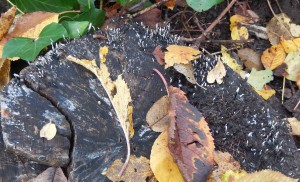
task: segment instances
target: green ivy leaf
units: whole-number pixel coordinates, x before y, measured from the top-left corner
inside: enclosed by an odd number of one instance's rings
[[[76,6],[77,2],[76,0],[24,0],[12,0],[10,1],[14,4],[25,13],[37,11],[57,12],[60,12],[70,10],[74,8]]]
[[[95,8],[94,1],[95,0],[77,0],[77,2],[81,5],[81,9],[82,11],[86,11],[90,9]]]
[[[52,23],[52,24],[47,25],[42,31],[39,36],[39,38],[35,40],[30,38],[26,38],[20,37],[10,39],[5,45],[3,49],[3,53],[2,57],[5,58],[9,58],[18,57],[27,61],[34,61],[42,49],[63,37],[63,36],[68,37],[68,34],[66,29],[60,24],[56,23]]]
[[[196,11],[200,12],[205,11],[209,9],[215,5],[216,5],[224,1],[225,0],[188,0],[186,1],[189,6]]]
[[[60,23],[64,26],[68,33],[68,37],[71,38],[78,38],[86,32],[89,25],[89,22],[87,21],[64,21]]]
[[[79,13],[70,12],[62,14],[59,16],[59,20],[60,22],[67,21],[89,21],[95,27],[99,27],[103,24],[105,16],[105,12],[102,10],[96,8],[86,9],[84,7],[84,11],[82,13],[78,14]]]
[[[74,21],[89,21],[94,27],[98,27],[103,24],[105,16],[105,12],[102,10],[94,8],[92,8],[87,11],[85,11],[78,15],[74,17],[73,18]]]

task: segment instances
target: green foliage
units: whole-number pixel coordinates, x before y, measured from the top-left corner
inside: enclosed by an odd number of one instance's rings
[[[70,12],[59,15],[60,23],[54,23],[50,24],[43,29],[40,34],[38,39],[34,40],[29,38],[15,38],[11,39],[5,44],[2,57],[5,58],[19,57],[20,58],[29,61],[33,61],[38,55],[42,49],[54,42],[62,38],[78,38],[82,35],[87,32],[88,27],[90,23],[95,27],[99,27],[103,24],[105,16],[105,12],[102,10],[96,8],[94,4],[94,0],[26,0],[25,4],[23,0],[11,0],[19,9],[26,13],[36,11],[60,12],[70,10],[74,10],[79,7],[81,8],[81,12]]]
[[[225,0],[188,0],[186,1],[189,6],[196,11],[199,12],[205,11],[209,9],[215,5],[216,5],[224,1]]]
[[[77,4],[76,0],[25,0],[27,1],[21,0],[12,0],[10,1],[14,4],[21,10],[25,13],[27,13],[37,11],[57,12],[60,12],[69,10],[73,9],[76,5]]]
[[[68,37],[68,35],[67,31],[61,24],[55,23],[51,23],[44,28],[40,34],[38,39],[34,40],[35,39],[19,37],[8,40],[4,47],[2,57],[5,58],[9,58],[18,57],[27,61],[34,61],[42,49],[63,37],[63,36]]]
[[[87,21],[64,21],[60,23],[64,26],[68,33],[68,38],[78,38],[86,32],[88,28],[89,24],[89,22]]]

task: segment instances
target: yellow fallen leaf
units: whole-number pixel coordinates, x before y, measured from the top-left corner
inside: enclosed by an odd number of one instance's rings
[[[284,49],[281,44],[277,44],[272,46],[271,47],[264,51],[261,57],[262,64],[263,64],[266,69],[270,69],[272,70],[276,68],[281,65],[284,61],[286,56]]]
[[[103,173],[102,174],[107,176],[110,180],[115,182],[120,181],[129,182],[146,181],[146,178],[152,177],[153,173],[150,168],[149,161],[148,159],[142,156],[138,158],[138,157],[134,156],[134,155],[130,157],[130,162],[129,162],[127,167],[122,176],[119,177],[118,174],[121,169],[123,165],[123,162],[119,159],[115,160],[109,168]]]
[[[252,20],[250,18],[240,15],[234,15],[230,17],[230,30],[232,31],[233,28],[238,26],[239,23],[248,23]]]
[[[0,41],[8,31],[11,25],[12,24],[15,17],[16,10],[16,6],[14,6],[11,8],[6,12],[2,14],[1,13],[0,22]]]
[[[106,58],[105,57],[108,53],[108,47],[106,46],[102,46],[104,47],[100,47],[99,50],[99,58],[101,63],[105,63],[106,62]]]
[[[207,78],[207,82],[210,83],[214,83],[215,81],[219,84],[221,84],[223,82],[223,78],[226,74],[226,70],[222,62],[219,60],[215,66],[212,70],[208,72]]]
[[[299,179],[294,179],[286,176],[281,173],[280,172],[267,169],[268,170],[264,170],[248,174],[234,181],[237,182],[255,182],[259,181],[264,182],[297,182],[298,180]]]
[[[116,93],[114,96],[113,94],[112,103],[122,127],[124,131],[128,135],[130,124],[128,120],[128,115],[129,115],[128,111],[129,103],[131,103],[132,99],[131,101],[130,91],[125,81],[123,80],[121,75],[120,74],[115,82],[114,80]]]
[[[57,130],[55,124],[50,122],[43,126],[41,130],[40,131],[40,135],[41,139],[42,137],[48,139],[46,140],[50,140],[54,138],[56,134]]]
[[[192,64],[190,63],[186,64],[176,64],[173,66],[176,71],[184,75],[189,82],[193,84],[196,84],[197,83],[195,78],[194,75],[194,69]]]
[[[300,52],[292,52],[288,54],[285,59],[284,62],[287,66],[286,72],[287,72],[286,78],[289,80],[293,81],[297,81],[297,76],[300,71]]]
[[[268,86],[269,85],[265,85],[262,90],[258,90],[254,89],[264,100],[267,100],[276,93],[276,91]]]
[[[249,37],[248,29],[246,27],[242,26],[240,27],[236,26],[232,28],[231,32],[231,36],[232,40],[247,40]]]
[[[198,50],[191,47],[175,45],[171,45],[167,47],[167,51],[168,50],[165,54],[165,64],[166,62],[165,68],[167,68],[172,66],[175,64],[187,64],[196,59],[199,58],[201,52]]]
[[[3,87],[9,82],[10,78],[10,71],[11,61],[8,59],[4,59],[0,58],[0,63],[1,63],[3,59],[4,61],[1,68],[0,69],[0,89],[1,91]]]
[[[161,132],[166,131],[169,125],[169,119],[168,112],[169,104],[169,100],[168,96],[163,96],[157,101],[153,104],[147,113],[146,118],[146,120],[149,126],[153,131],[157,132]]]
[[[292,118],[287,118],[288,121],[291,127],[292,131],[291,130],[292,135],[300,136],[300,121],[298,120],[294,117]]]
[[[242,65],[239,65],[235,59],[231,57],[229,53],[227,53],[227,48],[225,46],[221,45],[222,56],[221,59],[224,63],[237,73],[240,74],[241,74],[242,70],[243,72],[242,67],[243,69]]]
[[[280,43],[284,49],[286,53],[294,52],[298,51],[298,47],[297,46],[293,40],[288,40],[282,39],[281,38]]]
[[[173,158],[170,153],[168,146],[168,136],[166,131],[163,131],[158,137],[155,141],[152,147],[150,157],[150,166],[157,180],[161,182],[175,182],[173,181],[180,182],[184,182],[184,180],[181,174],[177,165],[174,161]]]

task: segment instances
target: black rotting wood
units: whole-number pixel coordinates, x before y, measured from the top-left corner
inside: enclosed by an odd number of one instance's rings
[[[80,59],[99,60],[99,46],[109,46],[109,52],[106,63],[114,81],[120,73],[130,88],[133,102],[133,118],[135,134],[131,142],[133,155],[149,157],[153,142],[158,134],[150,130],[147,126],[145,118],[147,112],[154,102],[167,93],[166,92],[158,76],[152,72],[153,67],[164,73],[166,78],[170,78],[172,85],[181,87],[187,94],[191,103],[196,106],[205,117],[211,129],[217,149],[230,152],[241,164],[246,170],[251,171],[269,168],[280,171],[292,177],[300,177],[300,157],[294,142],[284,121],[279,119],[277,113],[254,92],[243,79],[227,67],[227,75],[222,84],[205,85],[206,74],[214,65],[217,59],[204,56],[195,62],[195,75],[199,83],[206,87],[206,90],[188,83],[183,76],[171,69],[166,71],[154,59],[151,53],[158,44],[164,47],[170,44],[179,44],[177,37],[170,35],[166,28],[157,28],[154,32],[134,23],[125,25],[118,23],[124,27],[111,29],[106,32],[97,32],[97,34],[107,35],[108,40],[94,39],[89,35],[60,46],[39,59],[32,65],[24,69],[20,75],[20,82],[51,102],[57,109],[70,123],[73,134],[72,141],[72,146],[70,154],[71,161],[68,167],[69,181],[109,181],[101,173],[112,164],[114,160],[122,158],[124,161],[126,154],[126,146],[122,131],[111,104],[100,83],[91,72],[80,66],[66,60],[67,55],[71,55]],[[11,86],[20,87],[12,82],[1,92],[2,98]],[[38,106],[30,105],[26,108],[29,113]],[[17,105],[11,105],[11,111],[21,107]]]

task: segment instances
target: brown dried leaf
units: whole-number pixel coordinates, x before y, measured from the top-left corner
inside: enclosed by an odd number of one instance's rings
[[[282,36],[285,40],[293,39],[293,37],[290,32],[290,26],[291,20],[286,14],[282,13],[280,14],[278,14],[271,19],[266,26],[268,38],[269,37],[270,44],[274,45],[278,44],[280,41],[280,37]]]
[[[264,170],[248,174],[234,181],[237,182],[255,182],[259,181],[266,182],[297,182],[298,180],[299,179],[294,179],[286,176],[281,173],[280,172],[267,169],[268,170]]]
[[[214,83],[215,81],[219,84],[221,84],[223,82],[223,78],[226,74],[226,70],[223,63],[219,60],[215,66],[212,70],[208,72],[207,78],[207,82],[210,83]]]
[[[169,100],[168,96],[164,96],[154,103],[147,113],[146,118],[146,120],[149,126],[153,131],[157,132],[161,132],[165,131],[168,127],[169,125],[168,108],[169,104]]]
[[[168,131],[169,137],[168,146],[172,155],[178,166],[183,176],[186,181],[205,181],[208,175],[212,168],[213,160],[214,145],[213,138],[210,133],[209,128],[202,114],[193,106],[189,103],[185,95],[185,93],[178,88],[170,86],[169,85],[168,89],[170,101],[169,113],[170,121],[170,125]]]
[[[150,157],[150,167],[158,181],[165,182],[175,182],[173,181],[180,182],[184,182],[184,180],[179,170],[170,153],[170,151],[168,147],[168,136],[166,131],[164,131],[157,138],[152,146]]]
[[[151,10],[134,18],[134,20],[139,22],[143,22],[143,24],[150,27],[155,28],[157,24],[159,24],[161,20],[161,10],[157,8],[155,8]]]
[[[66,182],[68,181],[61,168],[51,167],[50,167],[36,177],[33,181],[34,182]]]
[[[9,82],[10,78],[10,71],[11,61],[8,59],[4,59],[0,58],[0,65],[3,62],[2,66],[0,66],[0,89],[1,91],[3,87]]]
[[[184,75],[189,82],[193,84],[196,84],[197,82],[194,76],[194,69],[192,64],[190,63],[186,64],[176,64],[173,66],[175,70]]]
[[[16,6],[13,6],[13,7],[9,9],[6,13],[2,14],[1,13],[0,24],[0,41],[8,31],[11,25],[12,24],[15,17],[16,10]]]
[[[162,53],[161,46],[159,45],[157,46],[156,47],[152,53],[152,54],[160,65],[164,65],[165,64],[163,60],[164,60],[165,54],[163,51]]]
[[[249,48],[238,49],[238,55],[243,62],[246,67],[250,70],[252,70],[252,68],[254,68],[259,71],[259,70],[263,70],[264,68],[262,64],[260,59],[260,55],[256,52],[253,50]]]
[[[296,83],[299,89],[300,89],[300,70],[297,75],[297,78]]]
[[[294,117],[292,118],[287,118],[288,121],[291,127],[292,131],[291,130],[292,135],[296,135],[296,136],[300,137],[300,121],[298,120]]]
[[[262,64],[263,64],[266,69],[270,69],[272,70],[279,66],[284,62],[286,55],[284,49],[281,44],[276,44],[278,45],[274,45],[270,48],[264,51],[261,57]]]
[[[167,47],[167,51],[168,50],[165,54],[165,64],[166,62],[165,68],[167,68],[172,66],[175,64],[187,64],[196,59],[200,57],[199,56],[201,52],[191,47],[175,45],[171,45]]]
[[[105,175],[112,181],[136,182],[139,181],[146,181],[146,178],[154,176],[150,168],[149,160],[143,156],[139,157],[139,158],[133,155],[132,155],[126,169],[121,177],[117,176],[122,167],[124,163],[119,159],[115,160],[112,165],[108,168],[109,169],[102,174]]]

